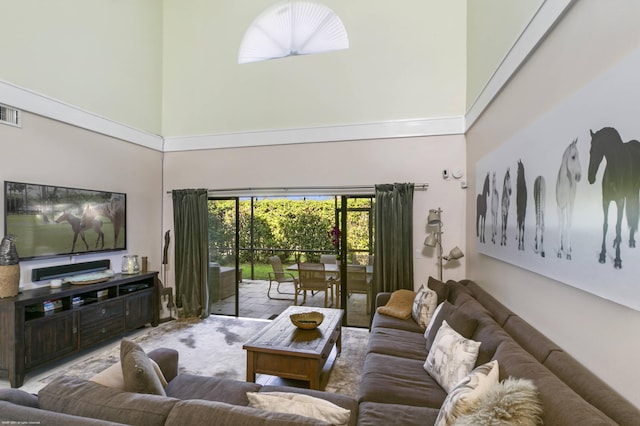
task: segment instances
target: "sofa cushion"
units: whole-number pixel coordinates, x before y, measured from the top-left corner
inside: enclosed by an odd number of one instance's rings
[[[441,387],[423,368],[423,361],[374,353],[368,353],[364,362],[358,398],[360,402],[366,401],[434,408],[439,409],[447,394]]]
[[[444,321],[438,332],[430,349],[424,364],[425,369],[443,388],[446,392],[450,392],[464,377],[468,375],[475,365],[478,354],[480,343],[465,338],[449,326],[446,320]]]
[[[426,340],[426,348],[429,350],[442,323],[445,319],[450,327],[467,339],[471,337],[476,329],[478,322],[468,314],[462,311],[447,301],[445,301],[437,314],[429,331],[425,336]]]
[[[60,377],[55,379],[39,391],[38,396],[40,408],[47,410],[68,414],[105,420],[126,424],[163,425],[170,411],[178,400],[163,396],[128,392],[103,386],[87,380],[67,377]]]
[[[246,395],[249,392],[256,392],[262,387],[259,384],[222,378],[202,376],[187,374],[179,374],[176,378],[169,383],[166,389],[167,396],[183,400],[192,399],[198,399],[222,402],[230,404],[246,406],[250,403]]]
[[[543,363],[552,351],[556,351],[561,350],[561,348],[517,315],[511,315],[506,321],[503,327],[505,331],[511,335],[516,342],[539,361]]]
[[[9,389],[0,389],[0,401],[6,401],[15,404],[27,407],[38,408],[38,398],[34,395],[19,389],[7,388]]]
[[[437,426],[442,426],[452,424],[462,414],[473,408],[482,395],[486,393],[494,384],[498,383],[499,371],[499,365],[496,359],[476,368],[458,383],[449,393],[442,406],[435,424]]]
[[[437,417],[439,410],[434,408],[410,406],[398,404],[391,404],[372,402],[362,402],[359,407],[358,418],[359,416],[358,426],[365,426],[396,425],[432,425]]]
[[[24,424],[54,426],[117,426],[121,424],[101,420],[75,416],[15,404],[5,401],[0,401],[0,418],[3,424],[26,425]]]
[[[312,426],[319,425],[325,426],[329,423],[318,420],[293,414],[270,412],[249,407],[232,405],[221,402],[193,399],[177,402],[170,412],[165,425],[170,426],[199,425],[215,424],[217,426],[266,426],[270,425],[287,426],[308,425]]]
[[[436,292],[437,296],[437,304],[443,303],[448,298],[449,288],[447,284],[430,276],[428,279],[427,287],[432,290]]]
[[[392,329],[404,330],[414,332],[420,333],[424,333],[424,328],[415,322],[412,318],[406,319],[402,319],[396,318],[386,315],[380,314],[376,312],[373,319],[371,328],[374,329],[378,327],[382,327]]]
[[[402,289],[394,291],[386,305],[377,308],[377,312],[389,316],[401,319],[409,319],[411,316],[413,303],[416,293],[410,290]]]
[[[637,425],[640,414],[640,409],[635,407],[613,389],[609,385],[593,374],[589,370],[568,354],[562,351],[553,351],[549,355],[544,363],[546,367],[578,393],[588,402],[595,406],[620,425]]]
[[[275,392],[292,392],[312,396],[317,398],[321,398],[348,410],[351,412],[349,424],[351,426],[355,426],[358,422],[358,403],[356,399],[349,396],[331,392],[302,388],[294,388],[287,386],[273,386],[268,385],[260,387],[259,393]]]
[[[153,364],[153,361],[147,356],[142,348],[136,343],[128,339],[122,338],[120,348],[120,358],[124,380],[124,389],[131,392],[159,395],[165,396],[165,390]]]
[[[590,404],[541,364],[514,341],[506,338],[498,347],[494,357],[500,363],[500,381],[510,377],[530,379],[538,389],[543,408],[543,424],[592,425],[613,424],[612,420],[594,406]]]
[[[351,414],[350,411],[323,399],[293,392],[268,392],[262,393],[252,392],[248,392],[249,406],[271,412],[286,413],[295,414],[324,421],[333,425],[342,426],[348,426]]]
[[[478,301],[480,303],[490,312],[492,316],[499,325],[503,326],[509,317],[515,314],[474,282],[470,280],[461,280],[460,283],[466,287]]]
[[[437,305],[437,296],[436,292],[423,286],[422,285],[414,298],[412,309],[412,319],[422,327],[426,327],[429,323]]]
[[[382,327],[375,327],[370,333],[367,348],[367,353],[372,352],[425,361],[427,353],[423,334],[410,331],[393,329]]]

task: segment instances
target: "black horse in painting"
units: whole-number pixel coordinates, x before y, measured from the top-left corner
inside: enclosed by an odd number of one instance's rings
[[[524,240],[525,222],[527,202],[527,188],[526,184],[524,166],[521,160],[518,160],[517,168],[516,187],[516,208],[517,232],[518,250],[524,250]]]
[[[541,255],[541,257],[545,257],[544,244],[544,229],[545,227],[544,222],[546,187],[544,176],[537,176],[534,182],[533,195],[534,199],[535,211],[536,226],[535,239],[534,252]]]
[[[608,225],[608,211],[611,202],[615,202],[617,209],[616,234],[613,245],[616,251],[613,268],[620,269],[622,265],[620,254],[621,232],[621,227],[623,212],[626,208],[627,223],[629,228],[629,247],[635,247],[634,235],[637,230],[640,207],[640,142],[634,140],[624,143],[616,129],[610,127],[606,127],[594,133],[590,129],[591,139],[590,159],[588,171],[588,180],[590,184],[595,183],[596,176],[600,163],[606,157],[606,165],[602,179],[602,206],[604,215],[602,244],[599,259],[600,264],[606,262],[606,237]]]
[[[483,244],[485,241],[485,227],[487,211],[487,207],[489,194],[489,174],[488,172],[484,180],[483,189],[481,193],[477,195],[477,200],[476,213],[477,211],[476,226],[477,236]]]

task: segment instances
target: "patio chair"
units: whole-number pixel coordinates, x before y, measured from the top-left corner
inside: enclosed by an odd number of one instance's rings
[[[299,277],[295,292],[294,300],[294,304],[298,306],[298,297],[301,293],[303,296],[302,304],[306,302],[306,291],[322,291],[325,293],[324,302],[324,307],[328,307],[328,297],[329,287],[327,283],[325,268],[323,263],[298,263],[298,271]]]
[[[339,273],[330,273],[326,272],[326,278],[327,282],[331,289],[331,296],[333,301],[334,293],[336,298],[339,298]],[[321,254],[320,262],[323,264],[337,264],[337,256],[333,254]],[[316,293],[312,292],[312,296]]]
[[[367,313],[370,312],[371,285],[367,278],[366,266],[362,265],[347,265],[347,291],[349,296],[353,293],[357,293],[366,294],[366,303]]]
[[[294,292],[297,285],[297,279],[293,274],[284,272],[281,261],[279,256],[273,256],[268,258],[273,270],[273,272],[268,273],[269,279],[269,286],[268,290],[267,295],[269,299],[280,300],[294,300],[289,298],[279,298],[270,296],[270,292],[273,284],[277,282],[276,290],[278,294],[287,294],[292,295],[295,293],[288,292],[284,292],[280,291],[280,285],[284,283],[287,284],[293,284]]]

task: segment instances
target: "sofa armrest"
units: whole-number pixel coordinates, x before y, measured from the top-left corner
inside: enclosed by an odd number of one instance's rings
[[[390,298],[392,293],[390,292],[381,292],[376,295],[376,308],[382,306],[386,305]]]
[[[178,362],[179,354],[176,350],[168,348],[158,348],[150,351],[147,355],[157,363],[161,370],[167,382],[171,382],[178,374]]]

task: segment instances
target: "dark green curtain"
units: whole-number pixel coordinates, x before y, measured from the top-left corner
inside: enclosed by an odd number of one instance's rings
[[[396,183],[394,184],[375,185],[375,233],[373,294],[380,292],[391,292],[401,289],[408,289],[413,290],[413,203],[414,183]],[[372,308],[375,308],[375,300],[371,300]]]
[[[208,194],[206,189],[172,190],[174,221],[175,247],[175,271],[176,301],[178,308],[182,308],[182,317],[198,317],[205,318],[210,314],[210,307],[208,303],[207,275],[208,259]]]

